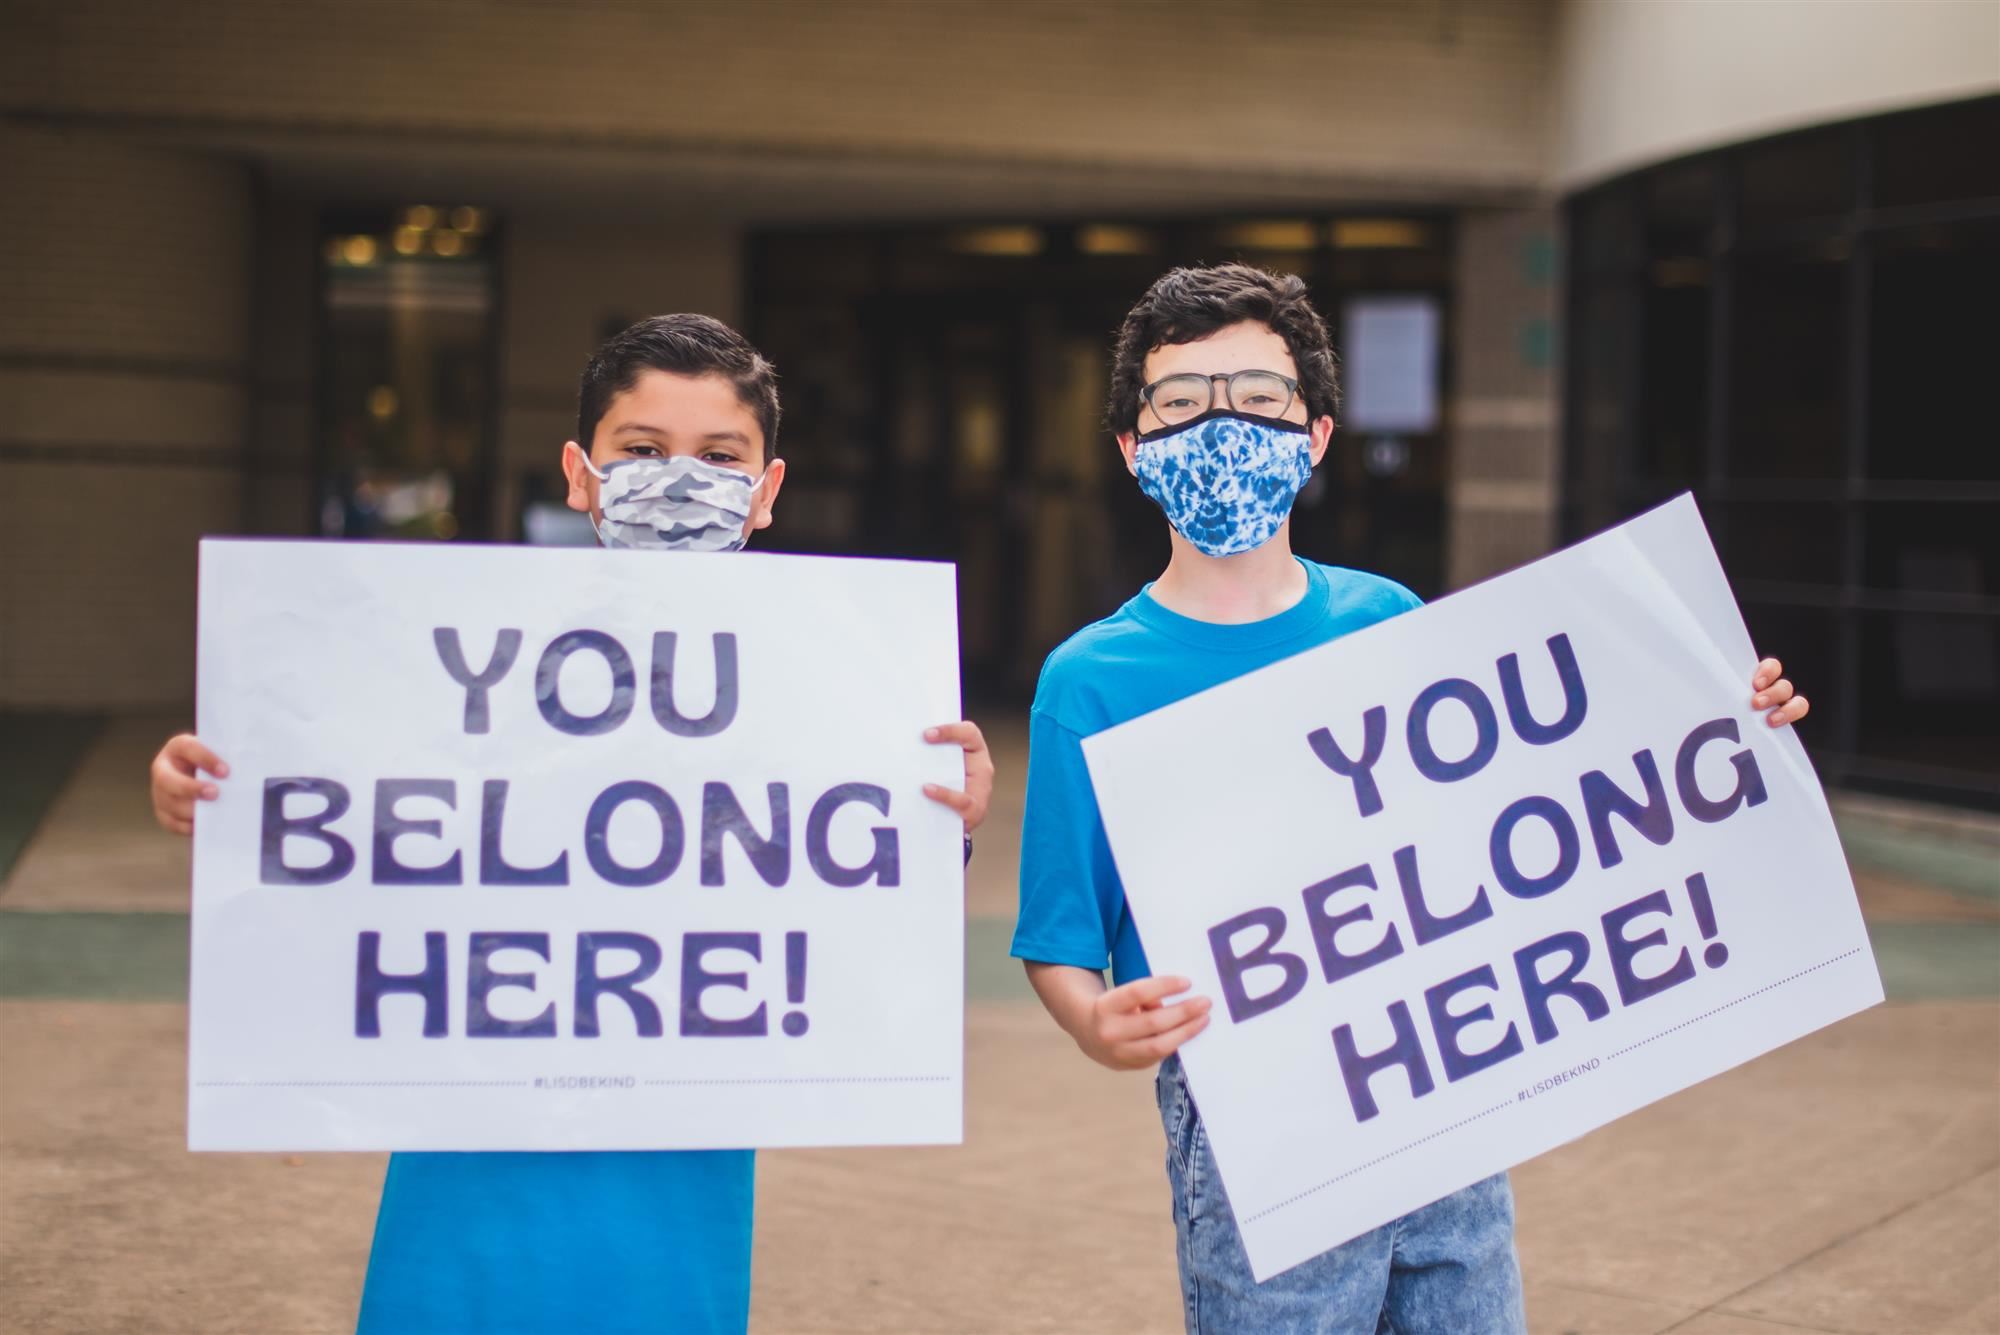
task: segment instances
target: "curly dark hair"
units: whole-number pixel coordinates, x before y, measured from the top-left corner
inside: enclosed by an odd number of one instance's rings
[[[1147,355],[1162,346],[1195,341],[1244,320],[1263,323],[1283,338],[1295,362],[1302,395],[1310,417],[1337,416],[1340,400],[1336,359],[1325,322],[1312,305],[1303,279],[1232,262],[1216,266],[1176,268],[1158,279],[1126,316],[1115,342],[1106,421],[1115,435],[1136,430]]]
[[[604,342],[593,355],[579,380],[577,441],[588,453],[598,424],[613,397],[633,387],[642,371],[651,369],[692,376],[718,374],[730,380],[743,404],[757,417],[763,436],[764,460],[777,458],[777,434],[781,414],[774,367],[739,332],[713,317],[696,314],[666,314],[643,319]]]

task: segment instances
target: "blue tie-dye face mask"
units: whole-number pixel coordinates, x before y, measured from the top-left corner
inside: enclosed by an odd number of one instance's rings
[[[1311,434],[1307,425],[1216,410],[1187,423],[1139,437],[1135,461],[1141,489],[1161,507],[1173,528],[1198,550],[1214,558],[1255,550],[1275,536],[1311,474]]]

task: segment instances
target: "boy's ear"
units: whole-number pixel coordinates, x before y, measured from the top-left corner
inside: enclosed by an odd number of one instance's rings
[[[1312,420],[1310,427],[1312,443],[1310,457],[1312,466],[1317,467],[1325,456],[1330,444],[1331,437],[1336,427],[1335,420],[1330,416],[1322,416]]]
[[[767,465],[753,498],[753,507],[749,525],[752,530],[767,528],[772,522],[773,507],[785,477],[785,460],[775,458]]]
[[[1136,451],[1137,437],[1135,432],[1128,431],[1117,434],[1116,440],[1128,471],[1136,478]]]
[[[575,440],[565,442],[562,450],[561,465],[568,484],[566,503],[571,509],[586,513],[593,513],[595,508],[597,480],[591,470],[587,455]]]

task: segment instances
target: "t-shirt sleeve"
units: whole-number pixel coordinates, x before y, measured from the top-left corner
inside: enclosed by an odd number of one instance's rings
[[[1030,746],[1022,836],[1018,919],[1011,954],[1025,960],[1100,970],[1106,969],[1122,912],[1123,897],[1078,736],[1042,710],[1031,715]]]

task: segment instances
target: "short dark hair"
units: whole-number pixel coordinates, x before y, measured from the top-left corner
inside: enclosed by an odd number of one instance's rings
[[[1116,338],[1106,420],[1113,433],[1136,431],[1146,356],[1162,346],[1195,341],[1245,320],[1263,323],[1283,338],[1295,362],[1302,395],[1310,417],[1337,416],[1340,399],[1336,359],[1325,322],[1311,304],[1305,283],[1298,277],[1234,263],[1215,266],[1175,268],[1156,281],[1127,315]]]
[[[718,374],[730,380],[743,404],[756,415],[764,438],[764,461],[777,458],[776,443],[781,413],[774,367],[736,330],[710,316],[680,313],[655,316],[641,320],[605,341],[593,354],[581,377],[578,395],[577,443],[588,453],[597,427],[613,397],[632,388],[643,371],[656,370],[691,376]]]

